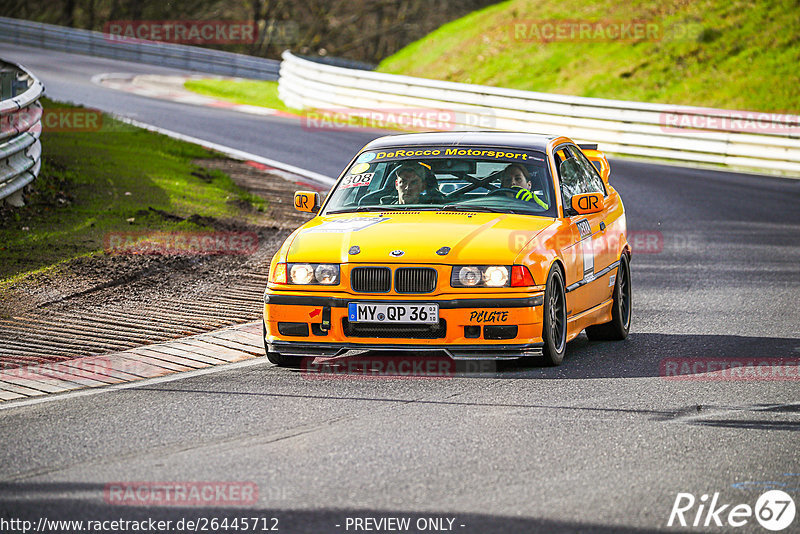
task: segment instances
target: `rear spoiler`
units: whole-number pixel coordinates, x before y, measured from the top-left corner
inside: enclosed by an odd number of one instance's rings
[[[604,182],[608,183],[610,172],[610,166],[604,153],[598,150],[598,145],[596,144],[578,144],[579,148],[583,151],[586,156],[592,163],[598,171]]]

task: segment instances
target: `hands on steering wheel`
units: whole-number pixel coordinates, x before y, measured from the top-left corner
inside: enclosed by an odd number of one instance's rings
[[[486,194],[485,196],[500,196],[500,194],[504,195],[511,195],[511,197],[515,197],[518,191],[513,188],[500,187],[502,188],[495,189]]]

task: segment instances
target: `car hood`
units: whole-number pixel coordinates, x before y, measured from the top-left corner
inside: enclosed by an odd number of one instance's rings
[[[552,218],[510,214],[474,212],[458,212],[411,211],[362,214],[353,213],[319,216],[308,222],[294,234],[287,252],[286,261],[293,262],[367,263],[500,264],[512,264],[525,243],[546,227],[554,223]],[[445,246],[451,250],[445,255],[436,253]],[[358,247],[359,253],[352,254],[352,247]]]

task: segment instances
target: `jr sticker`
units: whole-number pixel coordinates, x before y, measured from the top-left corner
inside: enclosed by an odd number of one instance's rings
[[[350,188],[355,187],[368,186],[371,182],[372,178],[374,177],[374,173],[362,173],[364,174],[351,175],[344,178],[341,185],[342,188]]]
[[[367,163],[357,163],[350,169],[349,174],[354,175],[363,173],[369,170],[371,164]]]
[[[372,161],[376,156],[376,154],[372,152],[365,152],[361,154],[360,154],[356,160],[356,163],[363,163]]]
[[[353,232],[361,230],[389,219],[388,217],[354,217],[356,218],[339,219],[328,221],[307,231],[311,232],[334,233],[340,233]]]

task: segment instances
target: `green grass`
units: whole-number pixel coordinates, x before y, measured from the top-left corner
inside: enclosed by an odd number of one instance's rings
[[[796,2],[788,0],[707,0],[672,2],[656,0],[598,0],[590,3],[579,0],[511,0],[479,11],[447,24],[380,63],[378,71],[422,77],[544,92],[616,99],[763,111],[800,112],[800,11]],[[566,41],[546,43],[514,38],[514,23],[550,20],[595,21],[650,21],[659,25],[658,39],[634,41]]]
[[[43,164],[39,177],[35,181],[26,206],[22,208],[4,208],[0,213],[0,285],[5,285],[25,274],[77,257],[102,251],[105,237],[111,232],[132,232],[186,230],[203,230],[209,219],[199,219],[201,224],[164,217],[164,213],[184,218],[194,215],[254,223],[266,207],[264,201],[242,190],[224,173],[199,167],[192,160],[221,157],[201,147],[123,124],[104,115],[101,130],[84,132],[46,131],[42,132]],[[45,109],[61,108],[80,109],[50,101],[44,101]],[[248,215],[243,215],[242,207],[249,204]]]
[[[188,90],[201,94],[240,104],[255,105],[288,112],[296,112],[297,110],[289,109],[278,96],[278,83],[274,81],[252,81],[248,80],[236,81],[211,79],[187,80],[183,86]]]

